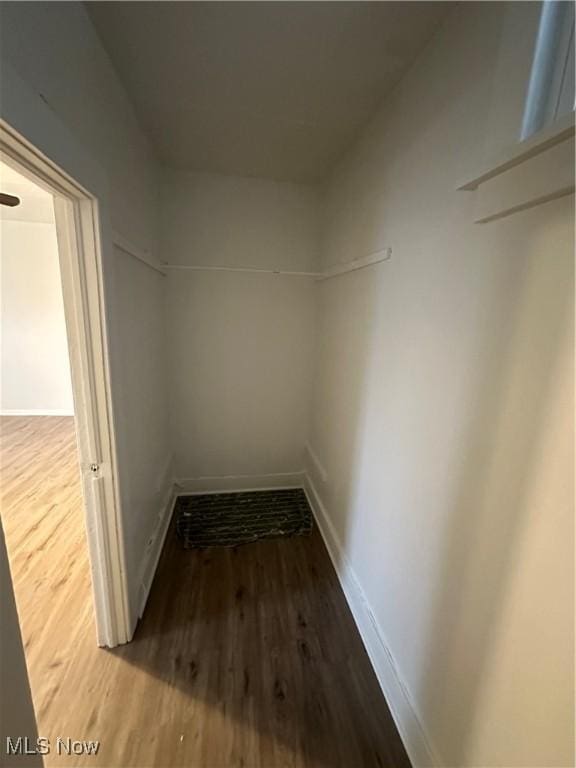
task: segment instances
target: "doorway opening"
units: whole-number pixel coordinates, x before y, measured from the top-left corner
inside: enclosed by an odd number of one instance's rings
[[[1,190],[4,204],[0,205],[0,457],[2,521],[35,710],[48,728],[50,704],[58,679],[80,636],[94,639],[93,605],[84,519],[84,509],[76,435],[73,398],[53,195],[6,163],[0,162]]]
[[[125,573],[106,322],[106,314],[97,200],[4,123],[0,127],[1,257],[1,364],[0,427],[2,447],[0,492],[2,521],[36,712],[40,720],[56,685],[50,671],[60,669],[83,636],[93,645],[112,647],[130,640],[133,629]]]

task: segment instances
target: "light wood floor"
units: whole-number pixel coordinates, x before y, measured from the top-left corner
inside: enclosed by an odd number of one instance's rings
[[[95,643],[95,631],[92,618],[92,599],[83,514],[83,506],[73,417],[4,417],[0,418],[0,488],[1,512],[35,708],[40,727],[51,724],[62,703],[57,697],[61,671],[68,663],[74,648],[76,635],[80,632]]]
[[[170,529],[145,614],[132,643],[109,652],[95,646],[78,475],[71,419],[2,420],[3,518],[26,647],[40,736],[101,740],[99,754],[82,759],[51,754],[45,760],[46,765],[139,766],[187,766],[191,768],[403,768],[410,766],[318,532],[309,537],[262,542],[231,549],[217,548],[187,552],[180,549],[174,531]]]

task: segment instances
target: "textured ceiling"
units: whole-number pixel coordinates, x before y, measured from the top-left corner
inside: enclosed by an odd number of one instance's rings
[[[174,168],[197,169],[312,183],[324,177],[433,33],[450,4],[435,2],[88,2],[86,7],[144,126],[164,163]]]

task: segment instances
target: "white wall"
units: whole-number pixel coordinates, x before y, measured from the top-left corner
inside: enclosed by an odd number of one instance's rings
[[[169,278],[168,303],[168,333],[171,362],[171,410],[176,472],[179,479],[246,475],[254,478],[301,471],[308,416],[314,336],[314,283],[308,278],[251,273],[172,271]],[[166,172],[163,188],[163,226],[164,257],[169,264],[221,265],[306,271],[317,269],[317,195],[312,188],[293,184],[208,174]]]
[[[325,484],[311,462],[309,469],[341,548],[342,565],[358,580],[438,763],[453,766],[565,766],[573,764],[574,731],[573,454],[573,196],[485,225],[473,224],[474,196],[455,188],[481,164],[484,146],[499,133],[498,114],[490,116],[499,38],[507,8],[506,4],[459,4],[324,188],[324,265],[360,257],[388,245],[394,249],[391,262],[320,284],[318,353],[310,442],[328,477]]]
[[[121,410],[117,416],[117,427],[126,469],[126,489],[130,503],[125,508],[124,515],[127,544],[132,554],[132,568],[141,570],[147,566],[141,559],[159,514],[165,512],[166,496],[172,485],[172,447],[168,432],[168,409],[166,335],[166,302],[165,279],[152,269],[141,264],[119,249],[115,248],[114,276],[117,284],[123,289],[123,298],[117,308],[118,342],[122,350]]]
[[[170,451],[165,411],[163,348],[169,348],[173,440],[178,477],[292,472],[301,465],[311,374],[315,295],[320,313],[310,443],[327,473],[326,483],[309,467],[346,557],[366,597],[430,743],[444,765],[560,766],[572,761],[573,727],[572,306],[573,201],[568,197],[484,226],[473,224],[473,198],[455,188],[481,162],[483,146],[506,132],[492,114],[498,44],[506,6],[470,3],[458,6],[326,186],[324,201],[324,263],[355,259],[391,244],[392,262],[316,285],[306,279],[229,273],[174,272],[165,280],[104,242],[128,570],[133,591]],[[2,54],[35,93],[35,111],[46,105],[103,168],[110,187],[101,204],[116,230],[167,261],[300,269],[315,267],[314,191],[292,185],[205,175],[168,175],[163,183],[165,248],[157,249],[157,168],[129,105],[81,5],[2,4]],[[40,142],[52,137],[23,107],[16,116]],[[167,285],[168,343],[162,333],[162,303]],[[61,165],[73,166],[65,142],[56,142]],[[508,51],[513,63],[521,44]]]
[[[0,208],[0,350],[0,411],[4,414],[19,413],[42,414],[74,414],[58,252],[52,199],[50,195],[24,179],[20,185],[1,168],[2,191],[21,196],[22,204],[12,209],[4,207]]]
[[[164,277],[112,247],[112,228],[158,259],[158,167],[153,153],[140,128],[132,108],[81,2],[73,3],[4,3],[0,8],[2,69],[2,116],[82,184],[99,196],[109,341],[114,402],[127,573],[131,594],[131,615],[135,622],[139,598],[140,578],[146,542],[157,524],[159,488],[162,484],[164,498],[169,484],[170,445],[168,427],[164,353]]]
[[[7,760],[7,737],[14,741],[19,736],[27,738],[31,747],[35,746],[38,735],[22,639],[19,624],[3,529],[0,524],[0,624],[2,628],[2,640],[0,644],[0,678],[2,682],[0,689],[0,755],[4,766]],[[22,766],[41,768],[43,764],[42,755],[34,754],[11,756],[9,764],[15,768]]]

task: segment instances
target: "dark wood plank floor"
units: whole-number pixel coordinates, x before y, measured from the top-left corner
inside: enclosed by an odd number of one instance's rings
[[[203,766],[260,766],[264,768],[299,766],[333,768],[410,766],[406,754],[366,654],[319,533],[315,528],[312,536],[261,542],[233,548],[182,551],[172,528],[169,533],[146,613],[132,644],[113,652],[163,686],[150,684],[148,691],[140,690],[132,706],[138,707],[142,695],[154,697],[155,716],[146,723],[143,734],[156,737],[149,753],[140,751],[135,764]]]

